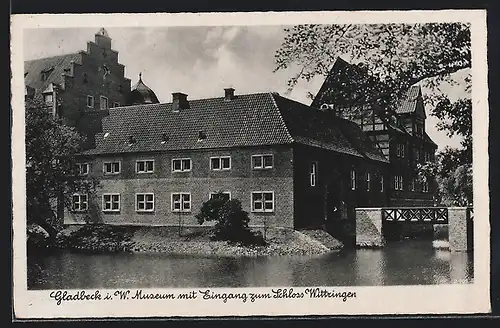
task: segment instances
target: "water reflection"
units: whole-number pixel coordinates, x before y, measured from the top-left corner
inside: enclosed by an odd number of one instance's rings
[[[472,255],[465,253],[451,253],[447,250],[434,248],[431,241],[412,241],[392,242],[382,249],[374,250],[347,250],[321,256],[295,257],[268,257],[244,258],[169,256],[161,254],[128,254],[94,255],[60,252],[44,256],[29,264],[31,274],[28,287],[34,289],[73,288],[118,288],[130,287],[143,288],[166,287],[247,287],[280,286],[344,286],[355,285],[359,286],[464,283],[472,282],[473,274],[472,266],[473,262]]]

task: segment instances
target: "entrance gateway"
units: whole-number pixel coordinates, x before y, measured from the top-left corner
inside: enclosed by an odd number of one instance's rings
[[[465,252],[473,250],[473,209],[469,207],[385,207],[383,208],[356,208],[356,247],[382,247],[385,245],[384,226],[389,223],[393,224],[402,223],[415,223],[448,224],[450,251]]]

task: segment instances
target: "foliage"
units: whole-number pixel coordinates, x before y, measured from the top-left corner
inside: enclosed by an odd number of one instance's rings
[[[436,192],[435,197],[437,202],[447,206],[471,206],[473,202],[472,167],[471,161],[466,149],[456,149],[448,147],[436,155],[435,161],[427,163],[423,165],[419,165],[419,181],[435,181],[436,185]]]
[[[423,24],[300,25],[285,29],[285,39],[275,55],[276,71],[287,69],[298,69],[297,73],[288,80],[289,92],[301,80],[309,81],[317,76],[324,76],[328,82],[320,92],[335,104],[349,107],[355,115],[361,116],[368,113],[367,108],[373,108],[386,123],[394,120],[395,110],[411,85],[418,84],[431,91],[424,95],[424,99],[432,108],[430,113],[439,119],[438,129],[446,132],[449,137],[458,136],[462,138],[460,149],[447,148],[436,156],[436,161],[419,167],[421,179],[431,181],[435,178],[438,185],[438,198],[449,203],[458,204],[470,204],[472,200],[472,103],[470,98],[471,84],[471,42],[470,25],[463,23],[429,23]],[[464,97],[453,100],[440,88],[446,84],[450,86],[464,85]],[[353,64],[336,74],[334,79],[329,76],[332,65],[338,57],[343,57]]]
[[[95,188],[98,183],[94,180],[85,178],[78,175],[78,169],[76,165],[76,156],[82,149],[82,145],[85,140],[74,128],[63,125],[51,115],[46,105],[36,100],[28,100],[26,104],[26,134],[26,180],[27,214],[28,223],[35,223],[43,227],[53,238],[62,225],[57,216],[57,205],[65,206],[69,208],[72,194],[78,191],[89,192]]]
[[[364,81],[358,90],[363,90],[363,96],[374,101],[381,101],[392,110],[411,85],[421,82],[429,88],[435,89],[443,82],[455,83],[450,74],[471,67],[471,41],[469,25],[461,23],[430,23],[426,24],[357,24],[337,25],[300,25],[285,29],[285,39],[275,55],[276,70],[298,67],[299,71],[287,82],[291,89],[302,79],[309,81],[317,75],[327,76],[334,61],[340,56],[349,57],[350,61],[373,77],[368,81]],[[468,75],[465,82],[470,84],[470,79]]]
[[[216,240],[224,240],[246,244],[258,244],[263,245],[265,243],[261,236],[253,233],[249,227],[249,223],[250,219],[247,212],[242,209],[241,202],[235,199],[230,200],[224,199],[222,193],[218,193],[209,200],[203,203],[199,213],[195,216],[199,223],[202,224],[206,221],[215,221],[216,223],[213,228],[214,238]]]

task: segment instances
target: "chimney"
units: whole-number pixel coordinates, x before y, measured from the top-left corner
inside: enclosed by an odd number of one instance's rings
[[[233,88],[226,88],[224,89],[225,93],[225,99],[226,101],[234,99],[235,97],[234,93],[235,89]]]
[[[172,93],[172,109],[174,112],[178,112],[180,110],[188,109],[189,107],[189,103],[187,99],[187,94],[176,92],[177,93]]]

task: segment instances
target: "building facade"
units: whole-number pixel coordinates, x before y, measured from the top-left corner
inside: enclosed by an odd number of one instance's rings
[[[373,148],[358,126],[348,121],[272,93],[234,95],[234,89],[225,89],[223,97],[188,101],[186,94],[174,93],[171,103],[136,105],[111,109],[102,122],[103,131],[96,136],[96,147],[88,150],[80,158],[81,173],[97,178],[100,182],[98,189],[90,194],[75,194],[73,208],[65,212],[66,224],[97,223],[154,225],[198,225],[195,217],[204,202],[216,193],[223,192],[231,199],[238,199],[250,216],[252,226],[278,226],[299,229],[350,218],[356,206],[381,206],[387,204],[387,189],[382,185],[387,178],[386,161],[381,152]]]
[[[417,165],[425,163],[434,159],[437,146],[428,135],[425,128],[426,124],[426,116],[424,103],[420,86],[416,85],[411,87],[404,98],[400,101],[395,113],[394,120],[384,120],[381,115],[382,111],[373,104],[365,106],[360,110],[342,105],[334,95],[338,95],[342,86],[341,80],[354,74],[356,67],[338,57],[328,76],[310,106],[332,110],[337,115],[355,122],[373,142],[374,146],[381,150],[385,157],[390,163],[390,174],[388,183],[389,193],[389,205],[394,206],[426,206],[434,204],[433,195],[436,187],[433,181],[418,182],[417,173]]]
[[[198,225],[195,217],[204,202],[217,192],[222,192],[230,199],[238,199],[250,216],[250,226],[280,226],[298,229],[328,225],[353,220],[355,207],[378,207],[395,204],[394,199],[407,199],[406,190],[394,189],[393,181],[396,163],[400,163],[402,173],[407,174],[407,161],[413,161],[409,135],[405,131],[399,136],[393,130],[369,131],[366,124],[342,117],[320,106],[307,106],[274,93],[236,94],[233,88],[221,90],[221,97],[190,100],[185,93],[174,92],[170,103],[160,103],[156,95],[143,81],[141,75],[133,88],[124,74],[124,66],[118,62],[118,54],[111,46],[111,38],[103,28],[95,36],[95,41],[87,43],[87,51],[25,62],[26,97],[43,99],[62,123],[76,127],[90,139],[86,149],[79,157],[79,171],[81,175],[98,179],[100,186],[93,192],[72,194],[72,205],[64,211],[64,223],[69,224],[96,223],[150,225]],[[407,145],[402,158],[391,156],[397,136]],[[404,115],[425,125],[425,119],[416,111]],[[389,140],[389,152],[383,146],[383,140]],[[426,139],[420,138],[422,147],[427,147]]]

